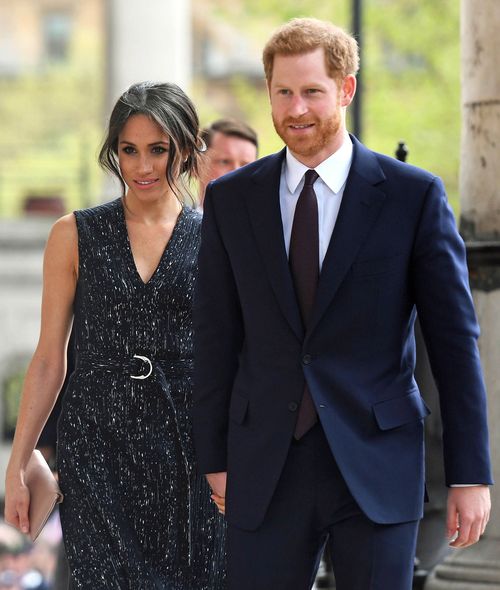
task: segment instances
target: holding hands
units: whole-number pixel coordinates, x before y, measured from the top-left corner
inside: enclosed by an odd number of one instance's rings
[[[225,499],[227,476],[227,472],[219,472],[205,475],[212,491],[211,499],[213,500],[221,514],[225,514]]]

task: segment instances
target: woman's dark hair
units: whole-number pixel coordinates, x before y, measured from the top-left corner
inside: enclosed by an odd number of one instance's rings
[[[165,173],[169,186],[180,201],[189,190],[183,176],[190,180],[199,176],[199,158],[205,147],[199,136],[199,120],[193,103],[180,87],[172,83],[156,83],[147,81],[134,84],[127,89],[118,100],[111,113],[107,134],[98,157],[99,164],[118,178],[124,195],[126,191],[126,186],[121,174],[118,161],[118,138],[129,118],[134,115],[143,114],[158,124],[170,140],[169,149],[169,156]],[[176,169],[181,171],[178,179],[175,174]]]

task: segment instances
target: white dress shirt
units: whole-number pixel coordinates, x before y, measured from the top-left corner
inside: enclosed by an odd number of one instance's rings
[[[346,182],[350,169],[352,159],[353,147],[350,137],[346,134],[343,145],[333,154],[315,168],[319,176],[314,185],[314,190],[317,198],[318,206],[319,253],[319,269],[322,265],[338,215]],[[283,163],[280,182],[280,205],[286,251],[288,256],[295,208],[304,183],[304,174],[309,168],[297,160],[287,148],[286,157]]]

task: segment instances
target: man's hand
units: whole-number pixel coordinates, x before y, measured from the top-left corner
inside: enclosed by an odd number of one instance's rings
[[[213,493],[211,497],[217,506],[220,513],[225,514],[225,496],[226,490],[227,472],[219,472],[217,473],[206,474],[206,478]]]
[[[476,543],[484,532],[487,523],[489,519],[491,506],[489,486],[482,485],[481,486],[453,487],[449,489],[447,505],[447,535],[450,540],[458,533],[456,539],[449,543],[451,547],[460,548],[466,547]]]

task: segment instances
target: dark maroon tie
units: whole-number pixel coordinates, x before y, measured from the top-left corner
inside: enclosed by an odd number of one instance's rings
[[[307,328],[315,298],[319,275],[319,246],[318,213],[317,201],[313,186],[318,177],[317,171],[310,169],[304,175],[304,185],[297,202],[293,222],[289,253],[289,263],[303,322],[304,328]],[[298,414],[294,435],[295,439],[299,439],[319,420],[313,401],[306,383]]]

